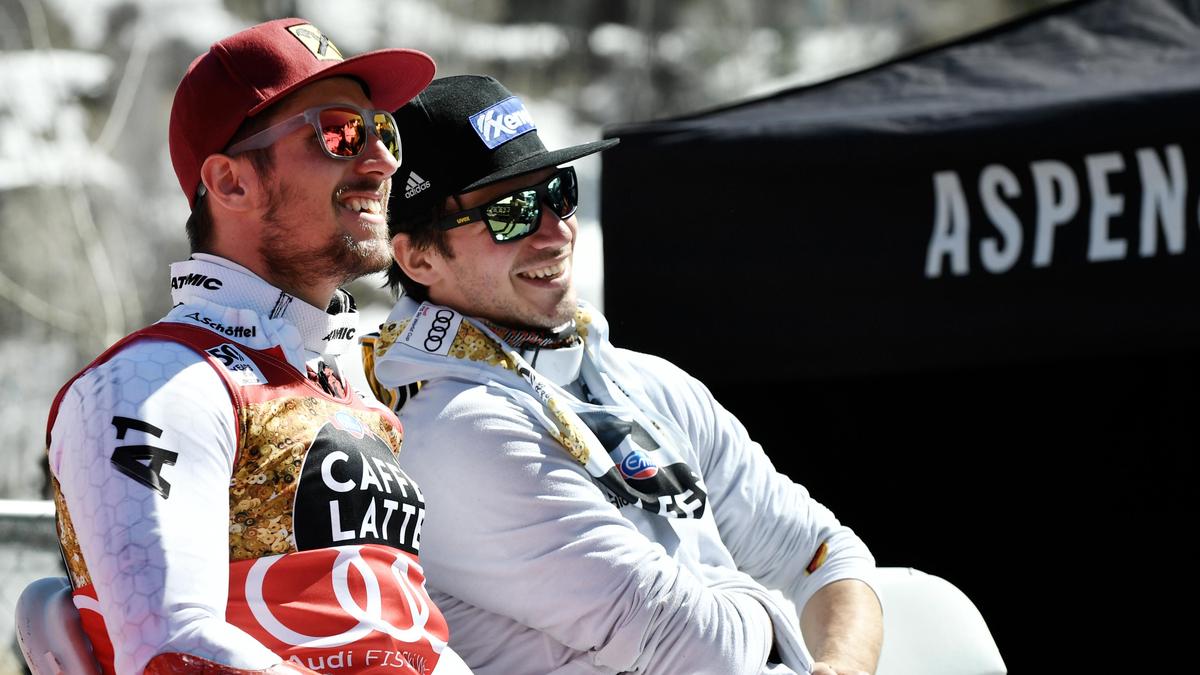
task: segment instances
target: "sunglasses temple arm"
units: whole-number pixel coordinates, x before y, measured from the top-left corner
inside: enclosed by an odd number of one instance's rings
[[[253,135],[228,148],[225,154],[232,156],[250,150],[263,148],[269,146],[279,139],[308,124],[313,124],[314,128],[318,127],[316,116],[310,120],[308,112],[294,117]]]

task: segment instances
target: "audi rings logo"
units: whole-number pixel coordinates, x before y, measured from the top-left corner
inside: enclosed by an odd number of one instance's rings
[[[381,633],[398,642],[414,646],[426,640],[435,654],[440,654],[446,646],[445,639],[429,632],[431,615],[435,617],[434,626],[441,623],[440,613],[429,599],[423,587],[423,571],[419,564],[399,551],[391,551],[383,555],[371,555],[377,564],[373,567],[363,555],[363,546],[339,547],[330,575],[333,598],[327,603],[332,607],[334,599],[348,618],[357,623],[335,634],[307,634],[286,625],[272,611],[273,601],[264,597],[264,586],[273,564],[292,556],[269,556],[258,559],[249,570],[245,582],[246,600],[253,617],[269,635],[284,644],[311,649],[340,647],[358,642],[374,633]],[[352,592],[351,567],[361,582],[352,584],[364,596],[362,605]],[[388,563],[383,556],[395,558],[385,572],[379,568]]]
[[[426,302],[419,306],[396,342],[426,353],[444,356],[448,355],[463,319],[461,315],[451,309]]]
[[[436,352],[440,350],[447,335],[451,322],[455,315],[452,311],[441,309],[435,313],[430,327],[427,332],[424,343],[424,348],[430,352]]]

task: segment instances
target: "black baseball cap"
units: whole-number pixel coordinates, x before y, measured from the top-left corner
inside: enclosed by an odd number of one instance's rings
[[[536,125],[522,101],[493,77],[480,75],[461,75],[435,79],[419,95],[394,113],[401,134],[403,150],[402,164],[394,176],[389,215],[393,233],[406,229],[404,224],[428,222],[434,206],[452,195],[464,193],[519,175],[569,162],[616,145],[620,139],[607,139],[548,152],[538,135]]]

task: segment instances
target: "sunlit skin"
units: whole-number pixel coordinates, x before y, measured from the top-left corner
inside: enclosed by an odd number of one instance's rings
[[[317,307],[327,306],[336,288],[350,280],[388,267],[391,253],[387,238],[386,207],[391,180],[399,165],[378,138],[372,135],[362,154],[352,159],[334,159],[325,154],[311,126],[304,126],[271,145],[275,168],[268,176],[259,176],[249,158],[211,155],[202,166],[202,176],[213,212],[214,236],[211,252],[243,265],[273,285]],[[367,109],[373,108],[360,84],[350,78],[330,78],[313,83],[288,96],[271,110],[268,126],[319,104],[351,104]],[[362,211],[352,208],[355,199],[361,204],[378,202],[383,208]]]
[[[397,261],[411,278],[428,287],[431,302],[451,307],[467,315],[485,318],[509,327],[550,329],[562,326],[574,316],[576,301],[572,260],[577,228],[575,217],[560,219],[551,209],[543,204],[538,231],[528,237],[504,244],[494,242],[482,220],[447,231],[447,240],[452,256],[443,256],[432,247],[421,250],[413,249],[406,234],[397,234],[392,242]],[[500,182],[447,200],[446,209],[451,212],[478,207],[495,198],[544,181],[556,172],[553,167]],[[532,278],[531,273],[560,265],[562,269],[544,278]]]

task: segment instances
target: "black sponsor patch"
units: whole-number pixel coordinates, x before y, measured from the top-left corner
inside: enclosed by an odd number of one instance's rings
[[[297,549],[304,550],[359,544],[378,544],[390,546],[415,554],[419,551],[420,530],[424,515],[425,503],[418,487],[400,468],[389,446],[347,411],[340,411],[319,430],[305,457],[294,505],[294,526]]]
[[[608,480],[621,480],[634,491],[636,505],[659,515],[682,518],[702,518],[706,510],[707,494],[699,475],[683,461],[659,467],[654,459],[660,446],[648,432],[634,420],[627,420],[602,411],[580,412],[580,417],[595,434],[612,458],[616,466]]]

